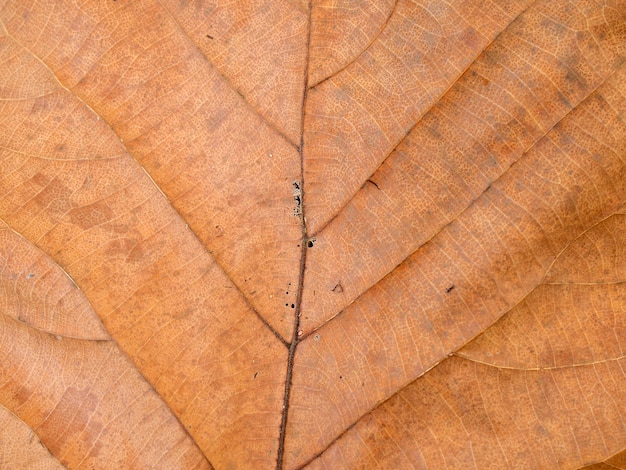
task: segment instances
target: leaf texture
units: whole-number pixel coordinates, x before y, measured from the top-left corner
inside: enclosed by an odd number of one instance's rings
[[[0,261],[0,467],[13,468],[623,468],[626,449],[624,348],[626,325],[626,3],[622,0],[479,1],[475,0],[243,0],[238,2],[174,0],[40,1],[0,1]]]

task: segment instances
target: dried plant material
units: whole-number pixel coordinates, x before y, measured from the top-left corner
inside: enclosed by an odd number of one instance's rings
[[[253,469],[344,468],[623,468],[626,449],[626,320],[626,0],[478,1],[247,0],[243,1],[117,0],[8,0],[0,2],[0,417],[0,468],[249,468]]]

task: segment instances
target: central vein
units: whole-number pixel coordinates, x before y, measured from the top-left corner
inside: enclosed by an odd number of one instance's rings
[[[308,28],[306,44],[306,54],[303,83],[304,82],[301,107],[301,126],[299,150],[300,165],[299,198],[299,215],[301,222],[301,257],[297,290],[296,306],[294,317],[292,337],[289,349],[284,397],[277,460],[277,470],[283,470],[284,448],[292,378],[294,356],[298,345],[300,333],[299,327],[300,323],[302,296],[308,244],[308,237],[305,213],[304,166],[304,121],[305,107],[308,94],[308,80],[309,58],[311,27],[311,2],[309,2],[308,11]]]

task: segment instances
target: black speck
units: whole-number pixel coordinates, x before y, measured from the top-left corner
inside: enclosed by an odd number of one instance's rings
[[[341,374],[339,377],[341,380],[343,378]]]
[[[455,285],[453,284],[451,285],[446,289],[446,293],[450,293],[451,291],[455,289]]]
[[[291,306],[292,309],[295,308],[295,304],[292,303]]]
[[[253,378],[256,379],[258,375],[258,371],[256,372],[255,373]]]
[[[313,241],[309,240],[307,244],[308,247],[311,248],[315,245],[314,244]]]
[[[286,302],[285,306],[289,306],[288,302],[287,304]]]
[[[214,39],[212,36],[207,34],[206,36],[207,38],[212,40],[213,39]]]
[[[370,179],[368,179],[367,182],[371,183],[373,185],[379,190],[380,190],[379,186],[373,181]]]

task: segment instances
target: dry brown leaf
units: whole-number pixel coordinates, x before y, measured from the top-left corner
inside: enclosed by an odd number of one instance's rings
[[[236,2],[172,0],[0,1],[0,309],[0,467],[5,468],[489,468],[623,468],[626,449],[626,46],[626,1],[344,0],[244,0]]]

